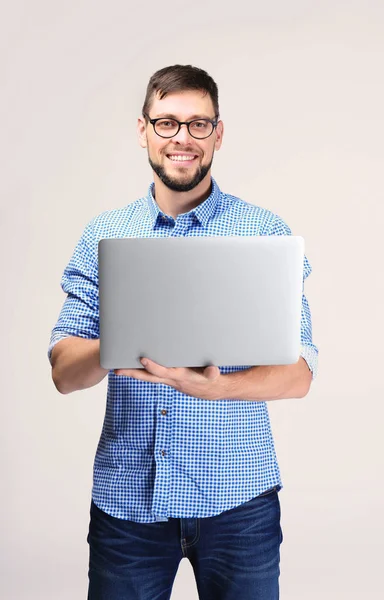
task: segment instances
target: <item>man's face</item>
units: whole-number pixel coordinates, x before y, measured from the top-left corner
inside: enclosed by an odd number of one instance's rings
[[[221,145],[223,132],[223,123],[219,121],[217,127],[209,137],[204,139],[196,139],[189,134],[187,127],[184,124],[173,138],[162,138],[155,133],[152,123],[147,125],[144,119],[140,118],[138,124],[139,139],[141,146],[147,148],[149,163],[162,182],[170,189],[174,191],[185,192],[193,189],[209,174],[213,158],[214,151],[219,149]],[[157,95],[153,98],[148,114],[151,119],[163,117],[173,118],[182,121],[189,121],[199,118],[205,118],[214,119],[215,115],[212,101],[209,95],[199,91],[189,90],[167,95],[161,101]],[[184,156],[189,157],[187,161],[179,159]]]

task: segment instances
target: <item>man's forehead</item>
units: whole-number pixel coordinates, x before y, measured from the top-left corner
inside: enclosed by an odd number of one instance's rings
[[[152,113],[156,112],[156,117],[163,116],[171,116],[183,118],[192,118],[198,116],[203,116],[212,117],[214,112],[213,104],[209,94],[200,90],[189,90],[166,94],[165,98],[160,99],[158,92],[152,100],[151,113],[153,119]]]

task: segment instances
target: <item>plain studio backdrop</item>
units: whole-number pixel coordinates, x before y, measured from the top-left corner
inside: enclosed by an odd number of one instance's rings
[[[107,380],[87,390],[61,396],[53,385],[47,351],[50,335],[66,296],[59,287],[62,273],[88,220],[103,211],[123,206],[146,194],[152,175],[145,152],[137,143],[136,127],[149,77],[159,68],[176,63],[191,64],[207,70],[217,82],[225,130],[222,148],[214,157],[213,174],[222,190],[274,211],[288,223],[294,235],[302,235],[313,271],[304,285],[312,313],[314,343],[319,346],[319,374],[307,397],[268,403],[284,488],[280,494],[284,540],[281,549],[281,597],[285,600],[350,600],[380,596],[383,552],[383,318],[383,114],[384,5],[370,1],[312,2],[301,1],[172,3],[79,0],[16,2],[4,8],[1,20],[1,255],[2,379],[1,426],[1,597],[5,600],[79,600],[86,599],[88,559],[87,538],[93,462],[104,416]],[[171,599],[196,600],[197,594],[190,562],[181,560]]]

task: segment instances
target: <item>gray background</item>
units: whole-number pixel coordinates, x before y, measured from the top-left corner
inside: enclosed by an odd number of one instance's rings
[[[314,3],[301,1],[184,3],[60,1],[36,0],[32,3],[16,1],[2,11],[1,26],[1,252],[2,293],[0,297],[2,390],[1,415],[1,597],[5,600],[80,600],[86,597],[88,552],[87,536],[93,460],[105,410],[106,380],[94,388],[64,396],[55,391],[46,354],[50,335],[65,297],[60,287],[61,275],[87,222],[101,211],[122,206],[145,194],[152,177],[145,153],[137,144],[135,128],[149,77],[157,69],[173,63],[191,63],[207,70],[217,80],[225,129],[223,145],[214,162],[213,174],[223,190],[278,213],[297,235],[303,235],[313,272],[305,284],[313,319],[313,337],[320,350],[320,372],[307,398],[270,402],[269,407],[285,489],[280,493],[283,529],[281,595],[284,600],[351,599],[378,597],[383,547],[383,448],[381,436],[383,417],[383,269],[383,90],[384,11],[379,2],[359,1]],[[187,560],[181,561],[171,599],[196,600],[197,596],[192,570]]]

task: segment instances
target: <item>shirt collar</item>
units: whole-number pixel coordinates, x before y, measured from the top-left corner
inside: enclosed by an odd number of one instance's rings
[[[210,194],[207,199],[186,214],[194,215],[203,226],[206,226],[208,222],[215,212],[220,196],[221,192],[218,185],[212,176],[211,178],[212,189]],[[149,187],[147,195],[145,198],[149,211],[152,227],[155,227],[157,220],[165,215],[160,209],[153,195],[154,187],[154,183],[153,181]]]

